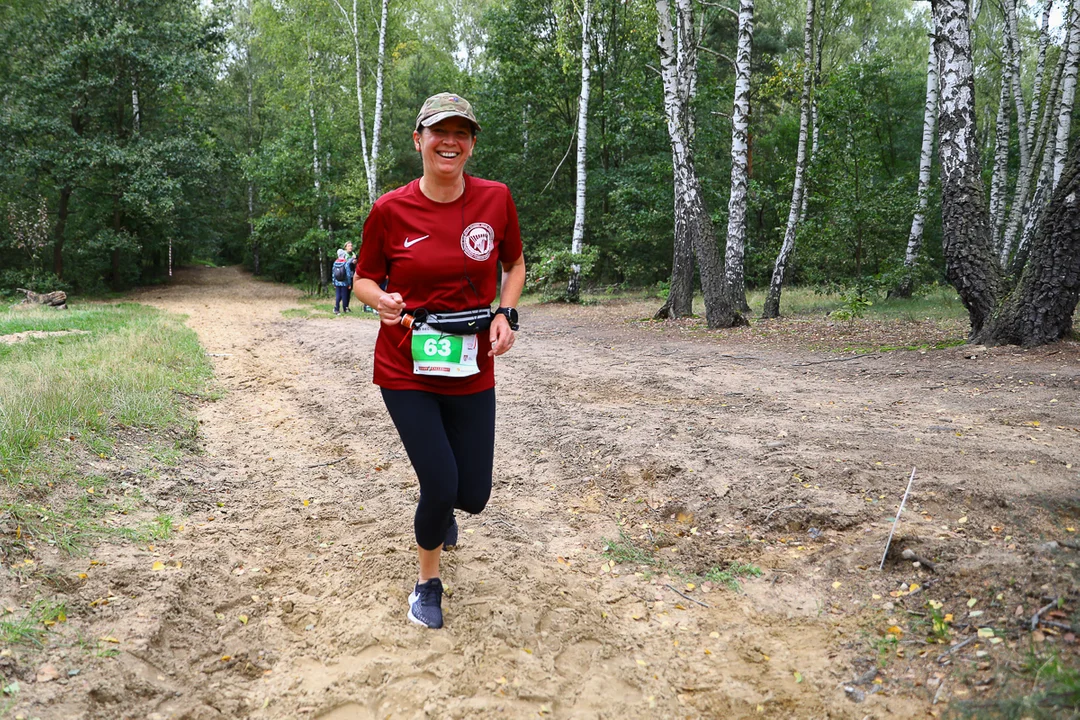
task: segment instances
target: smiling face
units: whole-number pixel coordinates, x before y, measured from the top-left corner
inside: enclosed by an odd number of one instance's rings
[[[472,153],[475,143],[472,122],[462,117],[454,116],[445,119],[429,127],[421,128],[421,132],[414,132],[414,144],[422,156],[425,176],[445,182],[462,176],[465,163]]]

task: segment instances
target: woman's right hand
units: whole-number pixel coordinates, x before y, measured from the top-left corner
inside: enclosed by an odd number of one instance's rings
[[[380,296],[376,308],[382,322],[388,325],[394,325],[399,324],[402,312],[405,308],[405,304],[400,293],[387,293]]]

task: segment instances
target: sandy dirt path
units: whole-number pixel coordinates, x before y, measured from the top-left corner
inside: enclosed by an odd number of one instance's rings
[[[1017,423],[1032,419],[1075,429],[1077,370],[1068,360],[1003,353],[981,365],[958,348],[929,357],[913,352],[849,362],[810,364],[825,357],[720,342],[715,336],[632,322],[635,307],[530,307],[514,350],[499,361],[496,475],[492,503],[482,516],[461,518],[461,546],[444,557],[446,629],[428,632],[405,621],[406,599],[415,575],[412,515],[417,495],[414,475],[369,376],[377,322],[369,318],[289,319],[281,312],[298,305],[296,292],[227,268],[182,271],[170,286],[144,291],[135,299],[186,316],[212,359],[224,397],[199,410],[202,453],[179,486],[187,515],[184,530],[167,544],[166,571],[149,573],[148,559],[135,552],[110,559],[136,599],[107,618],[123,649],[113,676],[91,677],[51,717],[134,718],[318,718],[322,720],[433,718],[871,718],[926,716],[935,693],[918,677],[879,668],[863,618],[890,619],[879,594],[927,576],[910,569],[886,578],[876,570],[891,514],[912,465],[920,465],[920,494],[908,509],[922,525],[906,537],[947,555],[957,534],[1041,510],[1037,496],[1075,493],[1075,440],[1037,444]],[[765,570],[737,593],[690,578],[733,562],[754,562]],[[955,552],[957,563],[1023,565],[985,530],[982,550]],[[603,547],[622,533],[660,565],[607,564]],[[1008,392],[1019,376],[1046,378],[1019,397]],[[973,520],[965,528],[946,518],[960,505]],[[854,703],[850,684],[861,675],[865,684]]]

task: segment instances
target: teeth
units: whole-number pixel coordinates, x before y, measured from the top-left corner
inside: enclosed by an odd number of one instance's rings
[[[440,156],[445,158],[452,159],[457,157],[459,153],[441,152],[437,152]]]

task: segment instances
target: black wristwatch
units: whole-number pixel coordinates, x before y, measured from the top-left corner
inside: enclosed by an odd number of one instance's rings
[[[518,312],[516,308],[510,307],[501,307],[501,306],[496,309],[495,313],[504,315],[507,319],[511,330],[516,331],[519,329],[518,318]]]

